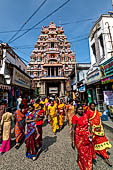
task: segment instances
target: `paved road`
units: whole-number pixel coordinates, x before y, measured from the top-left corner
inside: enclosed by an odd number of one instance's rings
[[[69,130],[68,126],[65,126],[63,130],[55,136],[52,133],[50,125],[45,125],[47,126],[43,127],[43,150],[39,157],[36,161],[33,162],[32,160],[26,158],[25,155],[25,144],[23,144],[19,150],[17,150],[13,147],[9,152],[5,154],[0,157],[0,170],[79,170],[76,160],[76,153],[71,147],[71,143],[69,134]],[[97,161],[96,165],[93,166],[93,170],[112,170],[112,168],[111,168],[106,164],[104,162],[100,157],[97,157]],[[113,134],[107,130],[106,129],[106,134],[113,146]],[[111,162],[113,159],[113,147],[110,151],[111,154],[110,157]]]

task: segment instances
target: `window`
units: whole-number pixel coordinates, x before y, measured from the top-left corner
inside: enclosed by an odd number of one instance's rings
[[[38,77],[40,77],[40,72],[38,72]]]
[[[96,53],[95,42],[92,46],[92,51],[94,56],[96,60],[97,63]]]
[[[40,55],[40,61],[42,61],[42,57]]]
[[[4,61],[0,59],[0,67],[2,67],[3,62]]]
[[[30,73],[31,77],[33,74],[32,70]]]
[[[51,48],[54,48],[54,42],[51,42]]]
[[[38,68],[41,68],[40,64],[39,63]]]
[[[99,37],[99,41],[100,49],[100,54],[102,57],[105,56],[104,46],[103,39],[102,33]]]

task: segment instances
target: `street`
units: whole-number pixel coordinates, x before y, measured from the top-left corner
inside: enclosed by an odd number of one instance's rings
[[[51,126],[49,125],[44,125],[43,130],[43,144],[42,151],[39,157],[36,161],[33,162],[32,160],[26,158],[25,155],[25,144],[23,144],[17,151],[14,146],[11,150],[0,157],[0,170],[29,170],[27,169],[34,170],[79,170],[76,160],[76,153],[71,147],[71,142],[69,134],[69,128],[66,124],[64,128],[61,132],[58,132],[56,136],[52,134]],[[106,164],[104,162],[101,158],[97,156],[97,161],[95,165],[93,165],[93,170],[110,170],[113,169]],[[113,146],[113,135],[112,132],[111,132],[106,129],[105,128],[106,135]],[[112,147],[110,151],[110,160],[112,163],[113,157],[113,147]]]

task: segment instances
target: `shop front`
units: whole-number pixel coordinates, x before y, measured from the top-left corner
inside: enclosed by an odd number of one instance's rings
[[[15,107],[16,104],[16,100],[19,96],[26,97],[30,96],[31,92],[31,84],[32,86],[31,81],[31,77],[29,76],[24,72],[14,67],[13,70],[13,75],[11,85],[12,89],[11,87],[11,92],[10,96],[11,100],[11,104],[12,106],[12,102]],[[13,97],[13,101],[12,100]]]
[[[81,84],[78,88],[78,89],[80,100],[82,103],[87,103],[88,101],[88,97],[86,89],[86,85],[85,84]]]
[[[112,117],[113,119],[113,57],[111,57],[111,58],[102,64],[100,66],[100,70],[102,78],[101,76],[101,82],[103,91],[104,99],[104,110],[108,109],[109,111],[110,117]]]
[[[94,70],[89,74],[88,73],[87,80],[87,89],[88,99],[88,103],[95,102],[96,105],[97,103],[97,106],[98,110],[103,112],[103,92],[101,82],[101,75],[100,70],[98,67]]]
[[[9,102],[9,95],[11,88],[11,86],[2,84],[0,84],[0,101],[5,100],[8,102]]]

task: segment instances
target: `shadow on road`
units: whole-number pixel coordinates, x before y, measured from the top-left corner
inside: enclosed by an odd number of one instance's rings
[[[45,119],[43,126],[44,127],[48,125],[47,119],[46,121]]]
[[[57,136],[52,137],[48,136],[47,136],[43,139],[42,152],[47,152],[49,147],[55,143],[56,143],[57,137]]]
[[[10,148],[10,149],[14,147],[16,144],[16,140],[15,139],[11,139]]]

